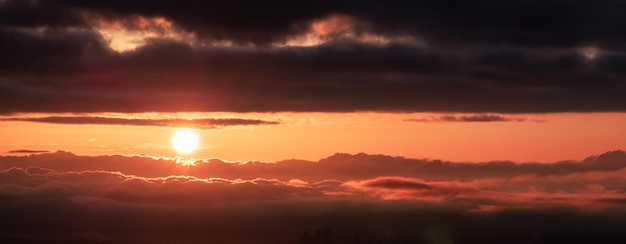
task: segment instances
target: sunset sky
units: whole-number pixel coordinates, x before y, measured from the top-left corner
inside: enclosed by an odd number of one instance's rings
[[[332,232],[332,243],[623,243],[626,239],[626,97],[626,1],[430,0],[400,1],[262,1],[0,0],[0,241],[11,243],[139,242],[150,243],[325,243]],[[190,131],[195,138],[172,139],[183,128]]]

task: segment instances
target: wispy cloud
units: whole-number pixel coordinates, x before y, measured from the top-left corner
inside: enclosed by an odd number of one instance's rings
[[[410,122],[522,122],[527,120],[525,118],[513,117],[506,116],[493,114],[473,114],[469,115],[442,115],[437,117],[419,118],[413,118],[405,119],[405,121]],[[536,121],[535,119],[531,121]]]
[[[0,119],[0,121],[21,121],[47,123],[60,124],[87,124],[110,125],[150,126],[183,127],[190,127],[204,129],[213,129],[230,126],[244,126],[267,125],[276,125],[280,122],[255,119],[227,118],[213,118],[191,119],[149,119],[127,118],[97,117],[99,116],[49,116],[47,117],[35,117],[13,118],[8,118]]]
[[[39,153],[47,153],[51,151],[45,150],[36,150],[22,149],[20,150],[12,150],[7,153],[22,154]]]

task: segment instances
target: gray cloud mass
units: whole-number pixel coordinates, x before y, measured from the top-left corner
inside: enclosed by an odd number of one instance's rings
[[[189,1],[176,2],[156,1],[145,2],[51,0],[34,2],[7,0],[0,4],[0,91],[1,113],[22,112],[73,112],[218,111],[241,112],[302,111],[348,111],[506,113],[625,111],[626,74],[625,37],[622,31],[626,24],[621,14],[626,7],[622,1],[587,2],[555,1],[444,1],[381,2],[373,1],[316,1],[297,7],[290,1],[225,3]],[[89,16],[97,16],[102,21],[119,21],[121,28],[140,30],[142,21],[130,21],[137,16],[166,18],[173,27],[194,34],[197,41],[209,45],[198,45],[174,38],[151,38],[135,50],[119,53],[109,47],[109,43]],[[275,46],[295,35],[305,35],[313,23],[335,15],[350,16],[354,35],[381,41],[381,37],[407,36],[409,41],[365,42],[354,39],[332,39],[315,46]],[[343,28],[340,24],[329,22],[317,28],[320,32]],[[219,42],[230,43],[226,46],[212,45]]]

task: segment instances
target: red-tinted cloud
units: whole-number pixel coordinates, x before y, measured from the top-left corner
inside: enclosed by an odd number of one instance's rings
[[[286,160],[273,163],[253,162],[227,162],[217,159],[197,159],[192,168],[176,163],[176,159],[138,156],[130,157],[116,155],[104,156],[79,156],[63,151],[59,152],[21,157],[0,157],[0,167],[27,167],[31,166],[54,169],[61,171],[79,171],[97,169],[147,177],[161,177],[182,174],[205,178],[240,178],[244,179],[267,178],[274,178],[287,181],[295,178],[310,182],[332,179],[344,181],[370,179],[382,176],[390,176],[418,178],[430,181],[437,180],[447,181],[451,180],[468,181],[483,179],[514,179],[518,177],[532,177],[546,179],[568,175],[585,174],[599,174],[603,172],[613,172],[626,168],[626,154],[622,151],[614,151],[591,157],[579,162],[573,161],[566,161],[554,163],[518,163],[503,161],[474,163],[446,162],[439,160],[423,160],[389,156],[360,154],[352,155],[339,153],[316,162],[300,160]]]
[[[524,232],[540,233],[539,239],[554,242],[577,239],[588,236],[602,240],[620,240],[621,233],[611,226],[622,226],[626,209],[626,183],[623,152],[618,151],[588,158],[582,162],[566,162],[554,164],[487,163],[473,164],[414,160],[377,155],[355,155],[339,154],[319,162],[287,161],[272,163],[227,163],[215,159],[190,166],[179,164],[174,159],[143,157],[109,156],[88,157],[62,152],[24,156],[0,157],[0,212],[2,216],[0,239],[10,242],[25,242],[30,238],[48,240],[55,239],[142,240],[151,242],[165,239],[210,242],[256,243],[295,242],[302,233],[324,227],[332,228],[335,241],[351,242],[356,232],[368,239],[382,238],[389,241],[410,240],[416,241],[431,238],[431,231],[441,231],[441,225],[452,226],[451,239],[470,244],[477,238],[489,243],[525,241]],[[559,232],[545,231],[555,224],[574,234],[572,239],[562,237]],[[466,170],[471,177],[460,180],[452,169],[457,167]],[[499,167],[516,173],[511,175],[494,174]],[[577,219],[577,225],[570,225],[572,219]],[[421,177],[420,170],[431,177]]]
[[[400,200],[404,199],[430,201],[462,200],[480,198],[489,198],[490,194],[481,190],[476,187],[466,183],[465,184],[453,182],[426,182],[420,179],[416,179],[395,177],[380,177],[375,179],[358,182],[346,182],[347,185],[363,190],[383,199],[390,200]]]

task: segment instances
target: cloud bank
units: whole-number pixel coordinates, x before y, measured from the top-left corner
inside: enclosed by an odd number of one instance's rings
[[[338,154],[316,162],[289,160],[272,163],[252,162],[224,162],[217,159],[198,161],[192,166],[179,163],[174,159],[146,157],[112,156],[79,156],[66,152],[0,157],[0,210],[2,217],[0,239],[26,243],[37,241],[98,239],[112,242],[133,241],[153,242],[174,241],[238,243],[298,243],[299,238],[317,229],[326,228],[332,231],[333,243],[353,243],[358,239],[364,241],[434,243],[443,239],[459,243],[548,242],[586,243],[595,241],[618,243],[625,240],[621,230],[626,214],[626,152],[614,151],[581,160],[552,163],[521,163],[503,162],[469,163],[408,159],[382,155]]]
[[[346,1],[317,1],[301,5],[286,1],[233,3],[152,1],[148,4],[136,2],[51,0],[33,1],[5,0],[0,6],[0,102],[11,106],[2,106],[0,113],[23,112],[68,112],[223,111],[246,112],[297,111],[350,111],[502,113],[626,111],[624,42],[622,13],[626,6],[620,1],[582,3],[567,1],[509,1],[505,4],[492,0],[439,2],[430,0],[408,2]]]

